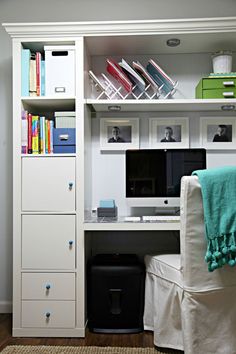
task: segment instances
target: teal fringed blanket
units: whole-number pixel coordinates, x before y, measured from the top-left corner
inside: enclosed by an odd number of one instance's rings
[[[236,263],[236,167],[232,166],[228,166],[226,167],[195,171],[191,174],[198,176],[201,187],[204,213],[205,231],[207,242],[207,249],[205,259],[208,264],[209,271],[212,271],[223,266],[225,263],[233,267]]]

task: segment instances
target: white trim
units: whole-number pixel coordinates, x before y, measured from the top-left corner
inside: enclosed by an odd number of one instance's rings
[[[6,313],[12,313],[12,302],[8,301],[0,301],[0,312],[1,314]]]
[[[194,33],[229,32],[234,32],[236,29],[236,17],[218,17],[214,18],[203,18],[181,19],[149,20],[127,21],[113,21],[69,22],[52,22],[30,23],[2,23],[10,37],[17,38],[25,36],[29,37],[33,35],[34,39],[45,35],[48,37],[63,37],[85,35],[89,36],[108,35],[112,36],[118,34],[122,35],[145,34]]]

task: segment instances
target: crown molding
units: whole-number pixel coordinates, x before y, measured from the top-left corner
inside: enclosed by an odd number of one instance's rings
[[[155,20],[123,21],[102,21],[80,22],[53,22],[19,23],[3,23],[2,25],[8,34],[13,38],[31,37],[35,38],[45,36],[49,38],[67,37],[90,36],[134,35],[139,34],[174,34],[189,33],[234,32],[236,31],[236,17],[219,17],[215,18],[203,18],[181,19]]]

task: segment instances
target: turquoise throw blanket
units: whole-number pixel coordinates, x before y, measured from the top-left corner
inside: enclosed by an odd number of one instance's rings
[[[205,228],[205,233],[207,241],[207,249],[205,259],[208,264],[209,271],[212,271],[223,266],[225,263],[233,267],[236,263],[236,166],[228,166],[226,167],[194,171],[191,175],[197,175],[201,186],[203,203]]]

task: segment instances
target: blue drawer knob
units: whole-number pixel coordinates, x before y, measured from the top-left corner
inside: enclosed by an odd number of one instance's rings
[[[69,185],[69,190],[72,190],[73,186],[73,182],[70,182]]]
[[[49,312],[46,313],[46,318],[49,319],[51,315],[51,313]]]
[[[73,244],[73,240],[70,240],[69,243],[70,246],[74,245]]]
[[[46,284],[46,288],[48,291],[51,287],[51,285],[50,284]]]

